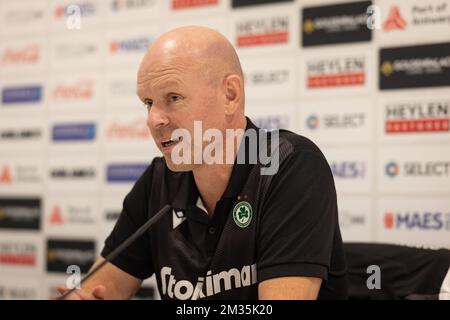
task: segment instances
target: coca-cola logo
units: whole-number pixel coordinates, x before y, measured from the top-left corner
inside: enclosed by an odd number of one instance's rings
[[[16,64],[25,63],[30,64],[37,63],[40,59],[40,46],[37,44],[31,44],[24,47],[18,48],[7,48],[4,52],[2,58],[2,63],[7,64]]]
[[[74,100],[78,100],[83,99],[81,100],[92,99],[93,93],[94,81],[90,80],[82,80],[72,84],[60,84],[56,85],[52,93],[53,99]]]

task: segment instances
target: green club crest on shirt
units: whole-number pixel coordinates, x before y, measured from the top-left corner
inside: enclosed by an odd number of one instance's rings
[[[247,202],[246,201],[242,201],[238,203],[234,206],[233,213],[233,218],[235,222],[239,227],[244,228],[248,226],[251,222],[252,218],[252,209],[251,205]]]

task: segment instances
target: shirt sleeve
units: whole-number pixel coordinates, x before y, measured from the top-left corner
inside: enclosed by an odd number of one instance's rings
[[[309,151],[296,151],[289,156],[280,167],[279,171],[273,179],[265,201],[263,207],[258,236],[258,280],[263,281],[271,278],[289,276],[300,276],[317,277],[327,281],[331,262],[335,229],[338,222],[336,193],[332,174],[329,166],[322,154]]]
[[[105,241],[104,247],[101,253],[101,257],[105,257],[121,244],[148,220],[148,204],[150,185],[152,181],[154,161],[146,170],[137,181],[131,190],[124,199],[122,211],[112,231]],[[145,279],[151,276],[154,272],[150,246],[150,238],[148,233],[144,233],[126,248],[122,253],[112,260],[112,264],[131,275],[140,279]]]

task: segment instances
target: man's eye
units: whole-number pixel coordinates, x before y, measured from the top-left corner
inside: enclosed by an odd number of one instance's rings
[[[169,95],[169,101],[171,102],[175,102],[181,99],[182,98],[178,95]]]
[[[145,100],[147,101],[144,101],[144,103],[148,110],[149,109],[153,106],[153,101],[149,100]]]

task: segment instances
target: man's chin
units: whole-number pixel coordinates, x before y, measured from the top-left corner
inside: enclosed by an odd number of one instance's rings
[[[191,171],[194,169],[195,165],[191,164],[186,164],[182,163],[178,164],[173,163],[169,158],[168,160],[166,156],[165,158],[167,167],[172,171],[175,172],[186,172]]]

